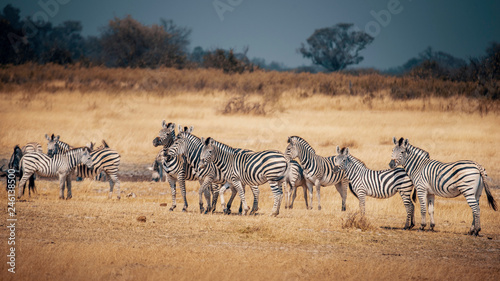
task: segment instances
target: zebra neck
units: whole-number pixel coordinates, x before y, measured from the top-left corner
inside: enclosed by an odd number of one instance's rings
[[[360,174],[362,172],[367,171],[369,170],[364,163],[360,160],[350,155],[348,156],[347,156],[350,163],[345,167],[345,171],[347,174],[349,179],[350,178],[354,178]]]
[[[59,146],[62,151],[68,151],[70,149],[70,145],[61,141],[57,141],[57,145]]]
[[[314,169],[317,165],[316,156],[317,158],[317,156],[314,151],[311,150],[306,147],[300,146],[299,149],[298,158],[302,165],[304,170],[310,171]]]
[[[408,154],[406,161],[402,165],[403,167],[411,178],[414,179],[416,176],[423,168],[426,165],[431,161],[428,152],[417,147],[408,144],[407,150]]]
[[[194,167],[194,166],[198,165],[200,158],[201,153],[203,146],[200,139],[197,137],[193,135],[192,134],[187,145],[187,159],[188,163]]]
[[[221,143],[217,142],[214,143],[215,148],[213,154],[214,152],[214,157],[213,162],[216,167],[220,170],[225,173],[230,167],[230,166],[234,164],[235,150],[231,147]]]

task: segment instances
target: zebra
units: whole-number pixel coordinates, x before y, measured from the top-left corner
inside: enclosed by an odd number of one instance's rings
[[[185,180],[192,181],[197,180],[195,169],[188,164],[184,156],[170,157],[167,153],[169,148],[173,143],[175,139],[175,123],[167,123],[163,120],[161,129],[157,137],[153,140],[153,144],[155,147],[163,145],[163,149],[159,154],[161,158],[162,166],[163,170],[167,176],[167,180],[171,188],[172,200],[172,206],[169,211],[173,211],[176,207],[176,183],[179,181],[180,188],[184,203],[183,212],[187,211],[188,205],[186,195]]]
[[[352,192],[358,198],[361,214],[365,215],[365,200],[366,196],[382,199],[391,197],[399,192],[406,210],[407,216],[404,230],[410,230],[414,225],[414,205],[411,199],[413,189],[413,183],[403,168],[398,168],[376,171],[370,169],[366,167],[365,163],[360,160],[349,153],[349,149],[345,147],[341,149],[337,146],[337,155],[334,159],[335,166],[334,171],[342,170],[346,172],[347,176],[350,181],[350,187]]]
[[[200,212],[204,212],[202,197],[202,193],[205,193],[208,207],[207,211],[214,211],[219,193],[218,185],[221,185],[226,183],[219,169],[218,170],[212,162],[203,169],[198,169],[198,165],[200,161],[200,153],[203,147],[201,140],[196,136],[191,134],[193,130],[192,125],[190,128],[184,127],[184,129],[179,124],[179,132],[174,142],[170,147],[166,153],[171,157],[184,156],[190,166],[196,170],[195,176],[200,182],[199,198]],[[210,198],[210,193],[206,192],[207,189],[212,191],[213,198],[212,202],[209,202]],[[213,188],[214,184],[218,187]]]
[[[496,211],[497,207],[496,202],[491,193],[488,185],[486,182],[487,177],[485,169],[479,164],[473,161],[467,160],[463,160],[449,163],[445,163],[435,160],[431,160],[428,152],[410,144],[408,139],[401,138],[398,140],[393,136],[393,142],[395,146],[393,149],[389,166],[392,168],[402,165],[415,185],[421,208],[421,230],[424,230],[426,226],[426,204],[429,211],[430,221],[430,230],[433,231],[435,226],[434,215],[434,205],[435,195],[447,198],[454,198],[461,194],[466,198],[466,200],[472,211],[473,219],[468,235],[478,235],[481,229],[480,224],[480,212],[479,201],[483,187],[486,193],[489,205]]]
[[[37,142],[30,142],[21,148],[17,144],[14,148],[13,154],[12,154],[8,165],[9,169],[13,169],[15,171],[16,177],[20,180],[22,176],[22,171],[20,168],[20,163],[22,156],[28,153],[36,152],[43,153],[42,146]],[[31,192],[36,193],[35,179],[35,175],[33,175],[29,178],[28,187],[29,194],[31,197]],[[23,191],[24,193],[25,186],[23,186]]]
[[[310,190],[312,193],[313,183],[305,178],[303,169],[299,163],[294,160],[290,160],[290,168],[287,173],[285,177],[285,183],[288,184],[289,188],[286,192],[285,201],[285,208],[293,209],[293,204],[296,197],[297,189],[298,187],[302,186],[304,193],[304,198],[306,206],[306,209],[309,209],[307,197],[307,190]],[[308,195],[312,197],[312,194]]]
[[[341,211],[346,211],[346,206],[347,188],[349,184],[349,181],[344,171],[334,172],[334,157],[323,157],[316,154],[315,150],[311,147],[307,141],[300,137],[296,136],[288,137],[288,145],[284,154],[290,159],[298,158],[304,170],[304,177],[313,183],[316,188],[318,200],[318,210],[321,210],[320,186],[326,186],[335,185],[337,190],[341,196],[342,200],[342,204]],[[310,190],[310,202],[309,207],[312,208],[312,187]]]
[[[73,148],[73,147],[66,143],[59,140],[61,136],[54,136],[54,134],[53,133],[50,137],[46,134],[45,136],[48,142],[47,145],[47,154],[50,158],[51,157],[59,151],[60,152],[64,152],[69,150]],[[56,148],[56,144],[57,146],[57,151]]]
[[[248,213],[249,209],[245,199],[244,186],[248,185],[252,187],[252,191],[254,195],[254,203],[250,215],[258,211],[258,201],[259,191],[258,186],[263,184],[269,182],[274,199],[273,209],[271,215],[278,216],[283,193],[281,185],[289,167],[289,161],[281,152],[277,151],[269,150],[257,152],[247,152],[243,153],[231,147],[216,141],[210,137],[206,139],[202,139],[203,145],[200,158],[199,168],[203,169],[210,163],[214,163],[217,168],[221,171],[225,179],[237,189],[243,205],[243,211],[245,215]]]
[[[83,164],[92,169],[92,162],[90,154],[90,149],[87,147],[81,147],[72,149],[62,154],[53,155],[52,158],[45,154],[37,152],[29,153],[23,156],[20,163],[20,166],[23,170],[23,174],[18,187],[19,191],[18,198],[22,198],[23,192],[22,187],[31,175],[36,173],[42,176],[51,177],[59,176],[60,193],[59,198],[64,200],[64,186],[66,182],[67,194],[66,199],[72,199],[71,186],[71,173],[77,164]]]
[[[112,198],[114,188],[116,185],[117,199],[121,199],[120,188],[120,182],[118,177],[118,173],[121,156],[117,151],[110,149],[107,143],[103,139],[103,145],[95,150],[93,150],[92,142],[89,149],[93,165],[92,169],[84,165],[77,165],[75,168],[75,173],[78,178],[83,178],[100,179],[101,173],[105,173],[109,179],[110,189],[108,195],[108,199]],[[59,154],[68,151],[67,149],[71,147],[70,145],[59,140],[59,136],[55,137],[53,134],[50,138],[46,135],[48,142],[48,152],[53,155]]]

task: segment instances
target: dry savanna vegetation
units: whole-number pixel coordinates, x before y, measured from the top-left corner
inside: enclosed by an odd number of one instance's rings
[[[222,215],[220,205],[214,214],[202,215],[198,212],[198,183],[187,182],[188,212],[182,213],[178,196],[178,209],[167,211],[172,203],[168,183],[149,182],[149,168],[158,150],[151,145],[164,121],[194,126],[194,135],[214,138],[229,145],[257,150],[272,149],[285,151],[287,136],[298,135],[308,140],[320,155],[333,155],[337,145],[349,147],[352,154],[361,159],[372,169],[386,169],[390,160],[393,136],[408,138],[412,144],[426,149],[433,158],[446,162],[464,159],[476,160],[486,168],[494,197],[500,202],[498,154],[500,141],[498,101],[474,96],[475,85],[437,80],[413,80],[371,74],[356,76],[344,74],[299,74],[256,71],[239,75],[228,75],[215,70],[133,69],[114,69],[26,65],[0,69],[0,165],[7,163],[14,146],[37,140],[46,149],[45,133],[60,135],[62,140],[76,146],[103,139],[122,155],[120,170],[122,199],[107,200],[108,183],[88,180],[73,183],[73,199],[66,201],[58,200],[58,182],[44,179],[37,180],[37,193],[17,202],[16,255],[16,274],[7,273],[7,194],[1,193],[2,215],[0,280],[237,280],[386,279],[499,280],[500,273],[500,213],[489,208],[484,191],[480,201],[482,230],[479,238],[466,235],[472,221],[472,213],[462,196],[452,199],[435,198],[436,232],[403,231],[405,211],[399,195],[386,200],[367,199],[366,217],[360,217],[358,200],[348,193],[346,212],[341,212],[341,199],[334,187],[321,188],[321,211],[317,210],[317,197],[313,202],[314,210],[306,210],[300,189],[293,210],[282,207],[278,218],[269,217],[272,207],[272,196],[268,184],[261,187],[260,210],[257,216]],[[400,99],[393,93],[420,93]],[[236,213],[239,202],[237,198],[232,210]],[[416,211],[417,227],[421,214]],[[136,197],[125,197],[132,192]]]

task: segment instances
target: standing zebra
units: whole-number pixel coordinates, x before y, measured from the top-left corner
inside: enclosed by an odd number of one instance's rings
[[[200,212],[204,211],[202,198],[202,194],[205,193],[208,209],[206,211],[215,210],[217,200],[219,193],[218,185],[226,182],[223,177],[221,171],[215,167],[214,163],[210,163],[203,169],[199,169],[200,160],[200,156],[203,146],[201,140],[196,136],[191,134],[193,127],[188,128],[179,126],[179,132],[174,142],[170,147],[167,153],[170,157],[175,157],[184,156],[188,164],[197,171],[195,175],[200,182],[199,198]],[[212,191],[213,198],[213,202],[210,202],[210,192],[206,191]],[[217,188],[213,188],[213,184],[217,184]]]
[[[335,166],[334,171],[342,170],[345,171],[350,182],[351,190],[358,199],[360,208],[362,215],[365,215],[365,197],[368,196],[381,199],[389,198],[399,192],[402,198],[407,214],[406,222],[404,229],[411,229],[414,225],[414,206],[411,198],[411,194],[413,190],[413,183],[403,168],[398,168],[386,170],[376,171],[369,169],[362,161],[351,155],[346,147],[341,149],[337,146],[337,155],[334,159]]]
[[[318,210],[321,210],[320,197],[320,186],[326,186],[335,185],[337,190],[341,196],[342,200],[342,205],[341,210],[346,211],[346,205],[347,189],[349,182],[345,172],[341,171],[337,173],[334,170],[334,157],[324,157],[317,155],[314,149],[303,138],[296,136],[288,137],[288,145],[286,149],[285,155],[290,159],[298,158],[304,170],[304,175],[306,179],[314,183],[317,192],[318,202]],[[310,188],[310,202],[309,206],[312,208],[312,188]]]
[[[249,209],[245,199],[244,186],[258,187],[251,190],[254,194],[254,202],[251,215],[258,211],[258,199],[259,193],[258,186],[263,184],[269,182],[274,199],[273,209],[271,215],[274,216],[278,215],[283,193],[281,185],[289,167],[289,161],[281,152],[268,150],[259,152],[241,152],[231,147],[216,141],[211,138],[202,141],[204,145],[201,153],[199,166],[202,170],[210,163],[214,163],[217,168],[221,171],[224,177],[229,183],[235,187],[239,194],[243,205],[244,214],[246,215]]]
[[[80,178],[85,178],[98,179],[102,171],[109,177],[110,191],[109,189],[108,199],[112,199],[113,190],[116,185],[117,199],[121,199],[120,190],[120,182],[118,177],[118,173],[121,156],[117,151],[110,149],[105,141],[103,139],[103,145],[95,150],[89,149],[93,166],[90,168],[82,164],[75,167],[76,176]],[[66,152],[71,146],[59,140],[59,136],[54,137],[54,135],[50,138],[46,135],[48,142],[48,152],[53,155],[55,155]]]
[[[290,168],[287,173],[285,177],[285,183],[288,184],[289,188],[286,192],[285,203],[285,208],[293,209],[293,204],[296,197],[297,189],[298,187],[302,186],[303,190],[306,207],[306,209],[309,209],[307,197],[307,190],[312,190],[313,183],[305,178],[303,169],[297,161],[291,159],[290,164]],[[312,196],[312,194],[309,195]]]
[[[465,160],[449,163],[443,163],[439,161],[430,159],[429,153],[417,147],[411,145],[407,139],[400,138],[399,141],[393,136],[393,141],[395,146],[392,152],[392,158],[389,164],[391,168],[402,165],[415,185],[421,208],[421,230],[425,229],[426,223],[426,203],[428,207],[430,219],[430,229],[433,230],[435,225],[434,216],[434,203],[435,195],[448,198],[454,198],[461,194],[465,197],[467,202],[472,210],[473,218],[472,224],[468,235],[477,235],[481,229],[480,224],[480,212],[479,201],[483,187],[486,193],[489,205],[496,211],[497,209],[496,202],[491,193],[486,181],[487,176],[484,168],[476,162]]]
[[[70,174],[77,164],[83,164],[90,168],[92,167],[92,163],[90,155],[90,149],[87,147],[78,148],[72,149],[62,154],[54,155],[52,158],[42,153],[37,152],[25,154],[21,160],[20,166],[23,170],[23,175],[18,185],[19,193],[18,198],[22,198],[23,192],[22,187],[30,176],[36,173],[42,176],[51,177],[59,176],[60,195],[59,198],[64,200],[64,188],[65,182],[67,187],[67,195],[66,199],[72,199],[71,186],[71,176]]]
[[[180,188],[184,203],[183,211],[187,211],[188,205],[186,195],[185,180],[192,181],[197,180],[196,171],[187,161],[184,156],[170,157],[167,153],[169,148],[173,143],[176,136],[175,133],[175,123],[167,123],[163,120],[161,129],[157,137],[153,140],[153,144],[155,147],[163,145],[163,148],[161,152],[163,160],[162,161],[162,168],[167,176],[167,180],[171,188],[172,200],[172,206],[169,211],[173,211],[176,207],[176,182],[179,181]]]

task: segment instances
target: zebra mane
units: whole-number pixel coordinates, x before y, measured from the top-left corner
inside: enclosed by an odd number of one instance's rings
[[[105,148],[109,148],[109,146],[103,138],[102,143],[104,147]]]
[[[208,137],[205,141],[205,143],[203,144],[208,145],[212,139],[214,141],[213,145],[221,150],[228,152],[235,152],[235,149],[232,147],[223,143],[219,142],[214,139],[210,137]]]
[[[367,168],[366,164],[361,160],[358,158],[357,158],[351,154],[350,154],[346,157],[349,157],[354,164],[359,164],[366,168]]]
[[[66,153],[72,152],[80,150],[84,150],[90,153],[91,152],[90,148],[86,146],[81,146],[83,147],[72,148],[65,152]]]
[[[427,159],[430,159],[430,154],[426,151],[422,149],[417,147],[410,144],[408,144],[407,149],[409,151],[413,153],[414,154],[418,155]]]
[[[296,142],[299,143],[314,154],[316,154],[316,152],[314,148],[304,139],[298,136],[293,136],[290,138],[294,138],[298,141]]]

